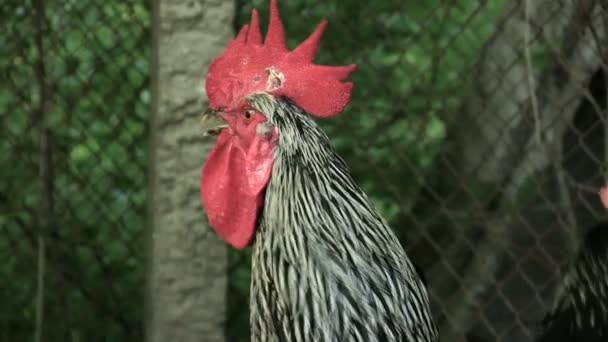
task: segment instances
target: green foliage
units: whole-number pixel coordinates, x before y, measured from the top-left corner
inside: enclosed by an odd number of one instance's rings
[[[150,12],[143,1],[113,1],[99,2],[70,0],[45,2],[44,22],[42,28],[42,52],[37,45],[38,31],[34,3],[14,1],[1,9],[2,27],[0,66],[4,83],[0,91],[0,124],[4,128],[0,145],[0,254],[2,258],[0,296],[0,341],[32,340],[35,314],[34,298],[37,267],[37,234],[45,236],[47,252],[45,298],[46,323],[43,340],[123,341],[142,340],[142,318],[143,250],[141,241],[145,214],[145,182],[147,121],[149,110],[148,75],[150,48]],[[51,224],[47,232],[40,229],[39,211],[45,198],[39,175],[41,130],[40,126],[41,83],[46,85],[48,100],[46,117],[52,149],[53,201]],[[39,63],[45,63],[45,76],[36,69]]]

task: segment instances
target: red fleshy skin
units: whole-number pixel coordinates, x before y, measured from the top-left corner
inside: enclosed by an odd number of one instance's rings
[[[270,178],[273,162],[273,147],[276,140],[276,136],[272,139],[268,140],[256,136],[248,150],[245,168],[249,187],[248,190],[250,194],[255,195],[259,194],[263,192]]]
[[[242,249],[248,246],[251,242],[255,232],[257,217],[263,203],[264,190],[270,178],[273,163],[272,154],[273,141],[255,136],[251,142],[246,152],[242,146],[239,138],[228,129],[224,129],[221,133],[202,170],[201,183],[201,199],[211,226],[222,239],[235,248]]]
[[[291,52],[286,47],[283,27],[279,14],[276,0],[271,0],[269,29],[263,45],[259,27],[257,10],[253,10],[250,25],[245,25],[234,40],[229,43],[223,54],[210,64],[206,80],[206,91],[212,108],[233,109],[248,96],[257,91],[264,91],[274,95],[287,97],[310,114],[322,118],[334,116],[341,112],[350,100],[353,85],[349,82],[343,82],[355,69],[356,65],[340,66],[328,66],[316,65],[312,63],[320,42],[321,37],[326,25],[325,21],[321,22],[315,31],[303,42]],[[280,75],[281,81],[279,86],[269,86],[269,73],[271,69],[275,75]]]
[[[603,207],[608,209],[608,186],[605,186],[601,188],[599,192],[600,199],[602,203]]]
[[[206,81],[206,90],[211,108],[218,110],[230,126],[222,131],[203,168],[201,180],[201,199],[211,225],[222,239],[237,249],[246,248],[253,239],[257,218],[263,204],[264,190],[270,178],[273,163],[272,152],[278,136],[275,130],[270,139],[255,134],[255,126],[266,118],[259,112],[253,120],[243,120],[240,114],[248,96],[260,91],[269,93],[275,96],[288,98],[310,114],[319,117],[329,117],[339,114],[350,101],[353,84],[345,81],[355,69],[355,65],[333,67],[312,64],[326,25],[324,20],[309,37],[292,51],[288,51],[276,0],[271,0],[269,29],[264,42],[260,33],[257,11],[253,10],[250,26],[244,26],[235,39],[229,43],[224,52],[209,65]]]

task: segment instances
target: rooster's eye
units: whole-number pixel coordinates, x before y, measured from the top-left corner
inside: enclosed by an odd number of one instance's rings
[[[253,110],[246,110],[244,113],[244,117],[247,119],[251,119],[254,113]]]

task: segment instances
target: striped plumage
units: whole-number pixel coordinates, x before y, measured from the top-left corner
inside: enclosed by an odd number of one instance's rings
[[[336,154],[327,137],[315,122],[300,108],[287,100],[260,93],[249,98],[250,105],[265,115],[278,131],[279,140],[274,150],[274,162],[271,179],[266,190],[265,201],[254,243],[251,294],[251,325],[253,342],[304,341],[429,342],[438,340],[437,332],[431,317],[426,289],[396,237],[351,176],[343,160]]]
[[[565,274],[563,280],[555,307],[547,316],[544,323],[543,331],[536,342],[572,342],[576,341],[593,342],[608,342],[608,223],[604,222],[596,225],[588,232],[577,256]]]

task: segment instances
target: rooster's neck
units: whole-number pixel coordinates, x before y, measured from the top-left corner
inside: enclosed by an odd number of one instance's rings
[[[361,242],[373,244],[398,244],[383,220],[373,207],[365,194],[352,178],[347,166],[331,146],[329,139],[314,120],[298,106],[286,100],[278,100],[271,97],[263,97],[253,105],[266,114],[267,118],[277,128],[279,139],[274,151],[274,162],[270,181],[267,187],[262,222],[257,233],[256,243],[265,243],[283,247],[289,246],[294,248],[294,253],[308,253],[311,246],[323,249],[327,248],[335,252],[335,248],[357,248]],[[350,241],[354,246],[328,246],[335,241]],[[363,246],[371,248],[376,248],[381,246]]]
[[[349,330],[358,336],[393,336],[388,341],[412,341],[410,328],[427,337],[416,341],[436,341],[437,333],[431,318],[426,291],[395,235],[373,207],[365,194],[352,178],[345,163],[338,156],[319,126],[301,109],[289,102],[266,96],[254,104],[277,129],[279,139],[274,148],[272,173],[266,190],[264,208],[256,235],[252,258],[252,326],[254,336],[258,336],[260,341],[268,340],[266,332],[274,332],[275,326],[268,323],[293,327],[295,321],[303,322],[293,334],[301,336],[288,341],[336,341],[353,340]]]

